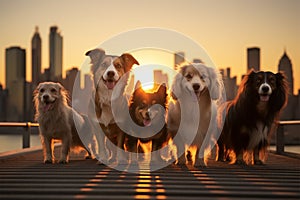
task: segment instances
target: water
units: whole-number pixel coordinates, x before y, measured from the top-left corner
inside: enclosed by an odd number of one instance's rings
[[[18,134],[14,133],[10,134],[6,134],[0,133],[0,153],[2,153],[8,151],[17,150],[22,149],[23,145],[23,141],[22,143],[23,138],[22,134]],[[32,134],[30,137],[30,147],[41,146],[41,143],[40,138],[38,134]]]

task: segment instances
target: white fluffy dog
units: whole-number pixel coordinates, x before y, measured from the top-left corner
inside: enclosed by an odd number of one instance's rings
[[[83,130],[88,133],[87,136],[91,132],[91,128],[87,117],[79,115],[78,113],[67,104],[67,92],[64,88],[60,83],[48,82],[43,82],[38,85],[34,92],[34,100],[36,111],[35,118],[39,125],[40,134],[44,152],[44,163],[50,163],[54,162],[53,148],[54,139],[62,140],[62,149],[61,154],[60,163],[67,163],[69,158],[69,152],[71,147],[81,147],[85,148],[90,156],[91,156],[90,152],[86,149],[80,139],[76,128]],[[76,122],[77,127],[74,126]]]
[[[173,81],[171,94],[173,101],[170,101],[168,113],[168,127],[169,131],[174,138],[174,142],[177,147],[178,157],[177,164],[186,164],[186,154],[188,150],[190,150],[193,162],[193,166],[205,166],[204,151],[212,146],[213,139],[217,139],[218,138],[213,138],[217,131],[216,110],[216,101],[220,98],[223,85],[220,74],[213,68],[208,67],[202,64],[196,63],[198,64],[190,64],[182,66]]]

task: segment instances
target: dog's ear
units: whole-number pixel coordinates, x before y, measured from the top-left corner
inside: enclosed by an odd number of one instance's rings
[[[92,64],[91,69],[91,71],[94,75],[94,73],[99,66],[100,62],[103,58],[105,55],[105,51],[103,49],[97,48],[92,50],[91,50],[85,53],[85,55],[90,57],[91,61],[90,63]]]
[[[276,102],[274,103],[274,107],[276,107],[278,111],[279,110],[286,106],[288,98],[289,92],[289,88],[285,73],[283,72],[279,72],[275,74],[276,78],[276,89],[274,92],[275,98],[274,98]]]
[[[209,91],[210,93],[211,99],[216,100],[220,98],[220,91],[222,83],[221,81],[222,81],[218,73],[217,69],[211,68],[212,67],[208,67],[204,66],[207,68],[208,75],[209,74],[208,78],[210,79]]]
[[[139,65],[139,63],[131,54],[125,53],[120,56],[120,57],[125,65],[125,72],[126,72],[130,71],[132,67],[134,64]]]
[[[181,97],[182,91],[181,92],[182,88],[181,86],[182,82],[183,76],[182,74],[184,69],[181,69],[180,72],[177,73],[174,78],[171,88],[171,97],[175,100],[179,99]]]
[[[63,87],[63,85],[57,82],[56,84],[59,90],[59,92],[63,102],[66,103],[68,103],[69,99],[69,94],[67,90]]]
[[[157,93],[159,96],[166,97],[167,95],[167,91],[166,84],[164,83],[162,83],[159,87],[157,91]]]
[[[142,88],[142,85],[140,81],[138,80],[136,83],[134,90],[137,90]]]

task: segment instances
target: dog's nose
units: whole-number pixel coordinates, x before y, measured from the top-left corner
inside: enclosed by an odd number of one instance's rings
[[[50,99],[49,98],[49,95],[45,94],[44,96],[43,94],[43,99],[46,100]]]
[[[265,93],[269,92],[269,87],[267,86],[263,86],[262,89],[263,92]]]
[[[113,71],[109,71],[108,70],[107,75],[109,78],[113,78],[115,76],[115,72]]]
[[[148,119],[150,119],[150,112],[148,111],[147,110],[146,114],[145,114]]]
[[[193,84],[193,88],[195,91],[199,90],[200,86],[200,84]]]

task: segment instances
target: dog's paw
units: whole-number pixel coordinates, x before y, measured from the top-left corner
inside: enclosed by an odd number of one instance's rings
[[[254,165],[264,165],[263,161],[259,160],[255,160],[254,163]]]
[[[86,160],[93,159],[91,155],[88,155],[86,156],[85,157]]]
[[[206,165],[203,159],[196,159],[194,164],[194,168],[195,167],[205,168],[206,166]]]
[[[238,158],[235,162],[235,166],[236,165],[246,166],[247,165],[245,161],[244,160],[240,160]]]
[[[69,162],[67,160],[63,159],[58,162],[61,164],[67,164]]]
[[[44,164],[52,164],[52,160],[50,159],[46,159],[45,161],[44,159]]]

